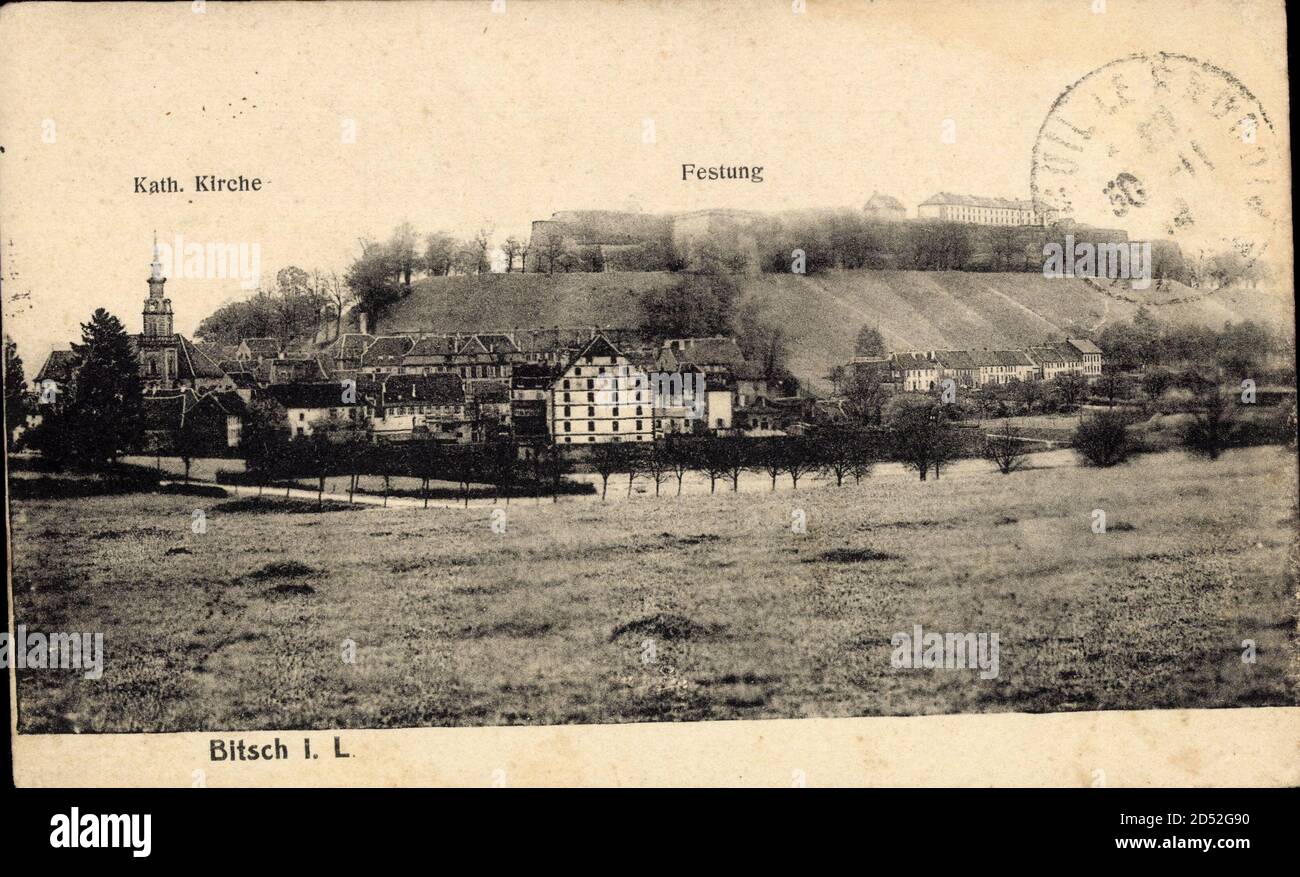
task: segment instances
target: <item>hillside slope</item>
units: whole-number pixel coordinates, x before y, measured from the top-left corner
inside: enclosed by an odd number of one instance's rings
[[[1292,294],[1262,289],[1193,290],[1174,283],[1163,290],[1107,292],[1078,279],[1048,279],[1036,274],[863,270],[807,275],[764,275],[743,281],[744,297],[762,306],[773,323],[784,328],[790,343],[792,371],[817,386],[830,367],[851,357],[855,335],[863,324],[877,325],[891,350],[960,349],[1018,347],[1063,334],[1069,325],[1095,328],[1132,317],[1139,305],[1122,297],[1145,302],[1159,319],[1220,327],[1224,322],[1252,319],[1278,326],[1292,326],[1294,309]],[[465,331],[578,325],[629,326],[636,322],[638,298],[646,291],[672,284],[672,274],[643,272],[554,274],[505,274],[425,279],[378,323],[378,331]]]

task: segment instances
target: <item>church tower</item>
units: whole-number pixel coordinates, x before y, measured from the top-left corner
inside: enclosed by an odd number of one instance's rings
[[[162,276],[162,266],[160,260],[160,253],[155,233],[153,256],[149,281],[149,294],[144,303],[143,318],[143,336],[151,338],[169,338],[173,333],[173,313],[170,299],[164,297],[164,285],[167,279]]]

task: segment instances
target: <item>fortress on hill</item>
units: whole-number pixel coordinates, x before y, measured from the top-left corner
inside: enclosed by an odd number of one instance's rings
[[[682,269],[684,257],[704,241],[753,263],[761,258],[759,242],[797,233],[833,217],[851,218],[870,231],[886,253],[931,223],[953,223],[968,228],[977,251],[987,251],[992,228],[1013,237],[1017,248],[1037,248],[1063,230],[1084,230],[1052,208],[1023,200],[939,192],[919,204],[913,217],[902,202],[887,194],[873,193],[861,210],[793,210],[771,213],[727,208],[658,214],[610,210],[563,210],[533,222],[524,261],[526,272],[583,271],[654,271]],[[1097,242],[1116,243],[1128,241],[1123,230],[1086,228],[1086,237]]]

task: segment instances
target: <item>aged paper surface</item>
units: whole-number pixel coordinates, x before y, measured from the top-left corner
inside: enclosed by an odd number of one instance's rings
[[[18,785],[755,785],[1278,786],[1300,782],[1296,647],[1295,364],[1289,105],[1284,5],[1271,2],[506,2],[23,5],[0,8],[0,224],[4,331],[23,360],[24,413],[9,428],[9,694]],[[78,346],[98,307],[117,317],[138,371],[132,422]],[[1120,417],[1132,458],[1091,460],[1078,429]],[[77,638],[75,666],[47,667],[57,636]],[[932,403],[945,417],[941,436],[916,412]]]

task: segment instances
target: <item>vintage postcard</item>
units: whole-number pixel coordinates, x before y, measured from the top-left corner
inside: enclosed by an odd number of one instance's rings
[[[4,318],[8,612],[2,647],[18,786],[1288,786],[1300,783],[1296,358],[1286,17],[1276,0],[845,0],[196,3],[17,4],[0,8],[0,260]]]

